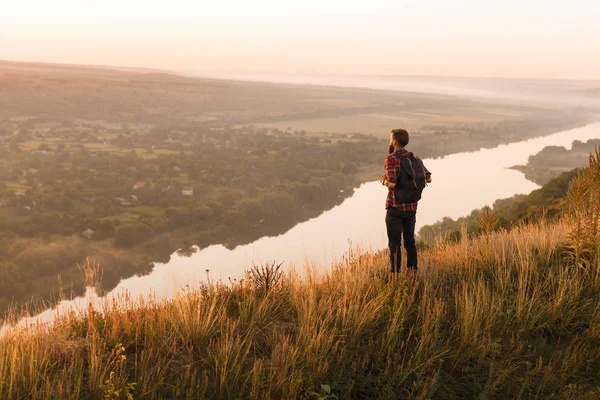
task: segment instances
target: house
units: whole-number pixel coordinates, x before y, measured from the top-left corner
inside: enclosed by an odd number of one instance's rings
[[[181,192],[182,195],[187,196],[193,196],[194,194],[193,188],[191,187],[184,187]]]
[[[19,198],[20,197],[25,196],[26,193],[22,191],[19,191],[15,192],[15,197]]]
[[[48,150],[32,150],[31,153],[34,154],[41,154],[45,156],[50,155],[54,155],[55,153],[54,151]]]
[[[91,239],[94,233],[95,232],[91,229],[89,228],[80,233],[83,234],[81,235],[87,238],[87,239]]]
[[[122,206],[126,206],[130,205],[130,202],[124,198],[120,197],[117,197],[116,200],[119,201]]]
[[[133,189],[135,190],[140,189],[144,187],[145,187],[146,183],[143,181],[138,181],[133,185]]]

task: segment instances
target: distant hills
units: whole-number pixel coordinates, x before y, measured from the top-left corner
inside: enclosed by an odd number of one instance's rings
[[[586,142],[574,141],[571,149],[568,150],[561,146],[548,146],[538,153],[529,157],[527,165],[519,165],[512,168],[523,172],[528,180],[532,181],[540,185],[544,185],[559,174],[579,167],[587,163],[590,153],[594,150],[595,146],[600,146],[600,139],[592,139]]]
[[[28,62],[18,61],[0,60],[0,67],[15,67],[21,69],[32,68],[30,69],[59,70],[85,72],[93,71],[94,70],[106,72],[107,71],[113,71],[135,73],[173,73],[173,72],[166,70],[150,68],[134,67],[124,67],[116,66],[96,65],[74,64],[48,63],[46,62]]]

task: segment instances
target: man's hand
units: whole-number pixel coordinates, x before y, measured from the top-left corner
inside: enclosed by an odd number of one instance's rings
[[[390,189],[394,189],[396,185],[395,183],[392,183],[387,180],[387,176],[385,174],[380,176],[380,183]]]

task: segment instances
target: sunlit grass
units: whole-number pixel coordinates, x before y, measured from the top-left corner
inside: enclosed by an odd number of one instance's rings
[[[151,298],[132,299],[126,292],[101,304],[101,309],[59,314],[50,326],[37,325],[8,331],[0,341],[0,398],[103,398],[107,399],[158,398],[188,399],[209,398],[326,398],[331,393],[340,398],[535,399],[600,399],[600,270],[599,189],[600,153],[596,153],[568,190],[572,213],[560,222],[522,225],[509,231],[497,230],[492,213],[481,219],[484,235],[470,238],[464,231],[458,243],[440,240],[421,253],[419,275],[393,279],[387,273],[389,260],[385,252],[374,254],[352,249],[343,260],[325,271],[310,267],[280,275],[277,263],[250,271],[246,279],[226,284],[215,282],[182,292],[172,301],[160,303]],[[94,264],[82,266],[88,284],[92,284],[100,271]]]
[[[566,224],[530,225],[456,243],[439,243],[421,254],[422,267],[416,280],[387,280],[387,255],[354,252],[328,271],[285,274],[275,290],[261,291],[251,279],[226,285],[216,283],[193,292],[184,291],[174,300],[160,305],[150,299],[131,299],[125,295],[104,305],[103,310],[61,316],[50,328],[19,329],[0,340],[0,398],[74,398],[101,397],[111,392],[114,398],[126,398],[127,393],[143,398],[317,398],[310,393],[322,393],[321,384],[326,384],[341,398],[475,398],[481,394],[490,398],[538,398],[574,396],[596,398],[600,394],[598,380],[600,365],[600,280],[597,266],[589,269],[573,268],[562,262],[559,252],[568,230]]]
[[[6,188],[10,190],[19,190],[23,191],[28,190],[32,187],[25,185],[24,185],[20,183],[12,182],[6,182]]]

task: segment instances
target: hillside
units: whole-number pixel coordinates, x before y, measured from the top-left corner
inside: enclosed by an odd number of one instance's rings
[[[478,232],[478,219],[486,209],[492,210],[497,218],[498,226],[507,228],[515,224],[543,218],[555,220],[565,214],[568,210],[565,200],[570,182],[577,174],[579,168],[588,163],[590,156],[600,144],[600,140],[589,140],[585,142],[574,141],[571,150],[558,146],[550,146],[545,148],[537,154],[530,156],[527,165],[512,167],[523,172],[527,178],[543,186],[527,195],[517,195],[511,198],[496,200],[492,206],[472,211],[470,215],[453,220],[447,217],[433,225],[428,225],[421,228],[419,235],[424,242],[431,242],[436,236],[455,238],[459,236],[464,227],[469,232]]]
[[[332,118],[348,115],[399,113],[409,115],[427,108],[432,117],[427,122],[433,122],[437,116],[445,116],[451,111],[467,120],[473,116],[473,107],[477,105],[471,101],[450,96],[440,96],[403,92],[320,86],[290,85],[213,79],[184,76],[158,71],[129,71],[118,69],[51,64],[36,64],[1,62],[0,67],[0,90],[4,96],[0,96],[0,117],[35,117],[47,122],[70,120],[77,125],[83,123],[102,127],[107,124],[126,123],[145,132],[149,126],[176,126],[183,123],[195,123],[210,127],[220,127],[241,124],[262,124],[281,121]],[[490,113],[485,112],[481,103],[480,113],[492,122],[501,120],[502,115],[494,117],[494,112],[501,112],[505,115],[530,115],[542,109],[511,106],[487,106]],[[349,133],[345,129],[338,133]],[[455,122],[463,122],[461,117]],[[303,127],[293,126],[299,130]]]
[[[21,398],[26,395],[71,398],[139,398],[317,398],[331,392],[342,398],[429,398],[440,399],[491,398],[563,398],[596,399],[600,394],[600,309],[597,301],[600,291],[597,265],[595,270],[572,269],[561,263],[558,251],[567,233],[565,224],[523,227],[504,233],[434,247],[421,254],[422,270],[417,282],[402,280],[387,282],[379,278],[387,269],[387,256],[355,253],[327,273],[310,273],[304,278],[288,275],[267,295],[249,282],[236,283],[231,287],[213,285],[187,294],[168,304],[127,301],[125,309],[109,304],[101,314],[95,313],[80,317],[68,316],[46,333],[15,333],[0,340],[0,397]]]
[[[283,274],[273,265],[249,272],[247,279],[226,284],[214,283],[184,292],[168,304],[123,296],[95,311],[91,307],[80,315],[66,314],[47,329],[39,327],[7,333],[0,341],[0,398],[99,398],[114,399],[277,398],[320,399],[345,398],[494,399],[517,398],[597,399],[600,395],[600,229],[600,186],[600,151],[589,167],[573,180],[568,193],[574,211],[566,219],[550,224],[544,221],[478,236],[462,237],[456,242],[439,242],[422,252],[418,276],[391,280],[386,275],[388,256],[352,250],[341,263],[319,273],[309,266],[303,275],[292,272]]]
[[[570,181],[578,174],[576,169],[563,173],[536,190],[527,195],[517,195],[511,198],[496,200],[491,208],[498,220],[498,226],[508,228],[516,224],[542,218],[547,218],[554,220],[560,217],[568,210],[564,201]],[[426,242],[430,242],[438,236],[445,237],[455,237],[459,236],[464,225],[468,232],[478,232],[478,218],[486,208],[482,209],[473,210],[470,215],[454,220],[448,217],[432,225],[423,226],[419,232],[420,238]]]

